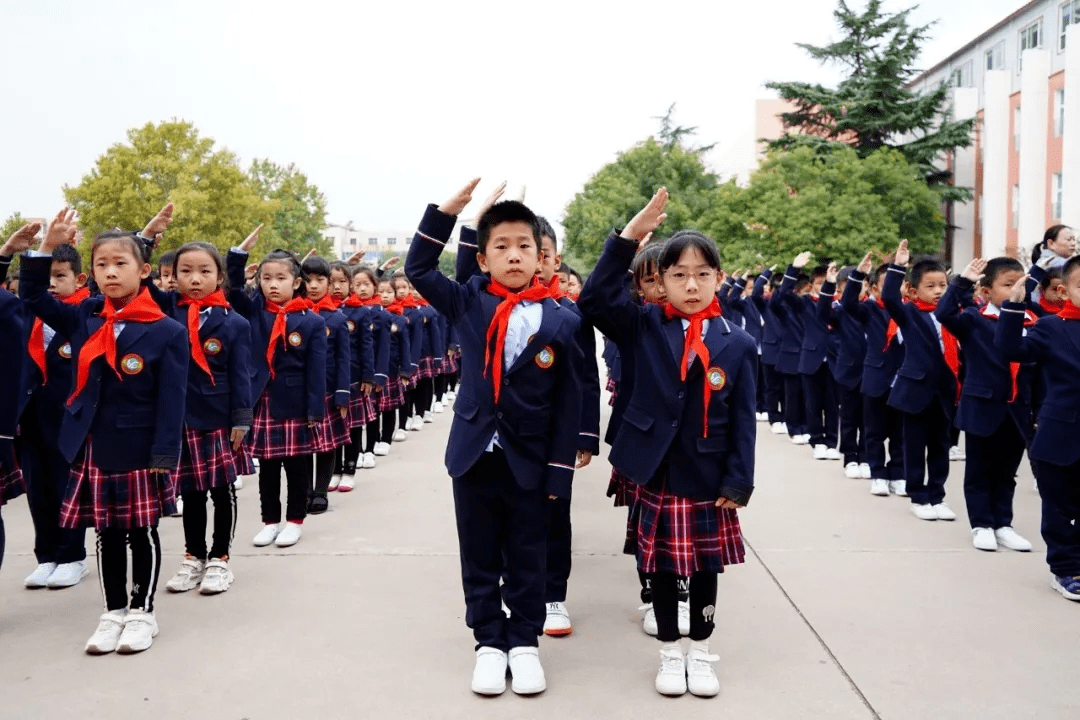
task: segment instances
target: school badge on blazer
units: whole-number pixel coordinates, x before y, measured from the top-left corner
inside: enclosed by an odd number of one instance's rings
[[[717,367],[713,367],[708,369],[707,378],[710,388],[715,391],[721,390],[726,384],[727,379],[725,371],[721,368]]]
[[[64,359],[70,359],[72,356],[72,350],[70,342],[65,342],[60,347],[57,352],[60,357]]]
[[[222,349],[222,344],[220,340],[216,338],[208,338],[203,344],[203,349],[206,354],[211,355],[216,355],[220,353]]]
[[[128,375],[135,375],[139,373],[143,370],[145,364],[143,359],[139,354],[131,353],[124,356],[120,362],[121,370]]]
[[[300,347],[302,340],[302,335],[298,332],[294,331],[288,335],[288,341],[291,346],[296,347]]]
[[[555,360],[555,354],[553,350],[550,346],[545,346],[534,358],[536,365],[542,369],[547,369],[551,367]]]
[[[390,332],[392,333],[396,333],[398,332],[398,328],[397,324],[392,324],[390,328]]]
[[[354,322],[350,320],[347,320],[347,328],[350,333],[354,332],[356,328],[356,326]]]

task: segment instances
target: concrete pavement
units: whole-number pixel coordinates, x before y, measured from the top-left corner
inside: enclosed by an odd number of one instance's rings
[[[253,548],[249,542],[258,528],[258,493],[254,477],[240,493],[240,517],[232,563],[238,580],[225,596],[169,595],[163,587],[183,556],[181,520],[164,519],[161,533],[165,559],[156,607],[161,631],[152,649],[142,655],[91,657],[81,651],[101,612],[96,570],[79,587],[61,591],[25,591],[21,580],[33,567],[31,522],[23,498],[3,507],[9,542],[0,582],[0,718],[158,718],[648,718],[711,714],[732,718],[1054,718],[1075,716],[1080,707],[1076,662],[1080,608],[1051,591],[1040,538],[1038,500],[1026,466],[1018,482],[1016,529],[1036,545],[1034,553],[979,553],[972,548],[962,500],[962,463],[952,463],[948,501],[961,517],[953,523],[919,521],[909,514],[905,499],[870,497],[867,481],[846,480],[838,462],[810,460],[810,452],[759,426],[757,487],[753,502],[741,515],[749,547],[747,561],[721,576],[714,648],[722,690],[718,699],[664,699],[652,689],[659,644],[641,632],[634,560],[620,554],[626,514],[603,496],[610,468],[602,456],[576,478],[574,561],[568,603],[576,630],[570,637],[540,641],[549,690],[537,698],[478,698],[468,690],[474,651],[463,608],[450,487],[441,460],[451,416],[448,412],[392,450],[375,470],[359,471],[356,492],[331,496],[332,512],[308,520],[301,543],[287,550]]]

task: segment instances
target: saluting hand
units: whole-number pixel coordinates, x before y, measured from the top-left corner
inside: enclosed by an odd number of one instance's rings
[[[905,266],[910,262],[910,253],[908,239],[903,239],[899,244],[894,257],[894,261],[896,265]]]
[[[250,252],[254,247],[258,239],[260,231],[263,227],[263,224],[259,224],[252,232],[239,246],[240,251]]]
[[[142,237],[149,239],[154,239],[156,235],[162,234],[166,230],[173,221],[174,204],[169,202],[161,209],[155,217],[150,220],[141,233]]]
[[[447,215],[456,216],[460,215],[461,213],[471,200],[473,192],[480,181],[479,176],[469,182],[452,197],[439,206],[439,211]]]
[[[1009,297],[1010,301],[1017,303],[1021,303],[1025,302],[1027,295],[1027,290],[1026,285],[1029,278],[1027,275],[1019,279],[1012,288]]]
[[[61,245],[73,243],[77,229],[75,222],[75,209],[65,207],[56,216],[50,224],[39,248],[40,252],[51,253],[53,249]]]
[[[27,251],[31,248],[35,237],[42,227],[42,223],[26,223],[21,228],[11,235],[0,249],[0,256],[10,256]]]
[[[621,236],[627,239],[640,241],[648,234],[653,232],[668,217],[664,211],[670,195],[665,187],[661,187],[656,192],[647,205],[633,217],[624,229]]]
[[[974,258],[967,266],[960,276],[967,279],[973,283],[977,283],[984,275],[984,271],[987,265],[987,261],[981,258]]]

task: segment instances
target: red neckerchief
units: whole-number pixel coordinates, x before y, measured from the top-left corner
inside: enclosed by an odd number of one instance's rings
[[[427,307],[431,304],[427,300],[421,297],[422,298],[413,298],[418,307]]]
[[[569,299],[575,303],[577,302],[580,296],[579,292],[578,294],[571,293],[567,293],[566,295]]]
[[[709,379],[709,369],[710,355],[702,337],[703,320],[716,318],[721,316],[722,312],[717,298],[713,297],[712,301],[708,307],[690,315],[686,314],[669,304],[664,306],[665,317],[669,319],[679,318],[688,320],[690,324],[685,333],[684,344],[684,349],[680,365],[680,376],[682,380],[686,380],[689,362],[689,354],[692,349],[701,360],[704,373],[704,388],[703,392],[704,418],[703,437],[707,437],[708,429],[708,412],[711,390]]]
[[[887,352],[889,349],[893,340],[899,331],[899,328],[895,320],[890,317],[886,332],[886,342],[881,352]],[[882,309],[886,309],[885,303],[881,298],[877,298],[875,302],[878,307]]]
[[[1059,317],[1065,320],[1080,320],[1080,307],[1077,306],[1070,301],[1068,302],[1063,302],[1063,306],[1061,310],[1057,315]]]
[[[42,386],[47,384],[46,346],[44,340],[44,322],[39,318],[35,318],[28,341],[28,354],[40,371],[42,376]],[[68,296],[59,299],[62,302],[69,305],[77,305],[90,296],[89,288],[83,287]]]
[[[359,297],[354,293],[350,293],[347,297],[340,301],[340,306],[352,308],[360,307],[362,303]]]
[[[216,381],[206,359],[199,335],[199,316],[202,309],[208,307],[230,307],[225,295],[220,287],[216,291],[203,298],[199,299],[184,296],[179,299],[178,306],[188,306],[187,317],[187,325],[192,358],[199,367],[210,376],[213,385],[216,385]]]
[[[1018,376],[1020,368],[1020,363],[1016,362],[1009,362],[1011,381],[1011,393],[1008,402],[1013,403],[1017,397],[1018,393]],[[1025,310],[1024,325],[1025,328],[1033,326],[1038,318],[1029,310]],[[987,314],[988,306],[984,306],[980,311],[981,315],[986,318],[995,321],[999,319],[999,315]],[[1080,319],[1080,313],[1076,316]]]
[[[389,312],[400,315],[404,315],[404,307],[400,301],[396,300],[394,302],[384,307]]]
[[[941,335],[945,362],[956,379],[957,387],[957,401],[961,388],[959,374],[960,363],[959,350],[959,343],[956,337],[941,324]],[[932,312],[938,306],[916,298],[912,301],[919,312]]]
[[[407,309],[411,309],[419,307],[419,303],[415,298],[410,295],[406,295],[405,297],[397,301],[402,307]]]
[[[74,390],[67,402],[69,406],[83,389],[88,378],[91,363],[100,356],[104,355],[109,366],[122,381],[122,377],[116,366],[116,336],[114,329],[116,322],[152,323],[166,317],[149,293],[144,286],[132,301],[122,308],[116,309],[112,299],[107,297],[100,315],[104,320],[103,325],[90,336],[83,345],[79,353],[76,383]]]
[[[492,377],[495,403],[498,404],[503,369],[505,337],[511,313],[514,307],[522,301],[538,302],[549,296],[548,288],[543,285],[534,277],[530,285],[522,292],[514,293],[497,281],[492,279],[488,286],[488,292],[503,300],[497,307],[489,324],[486,336],[484,368],[483,377],[487,377],[488,368],[492,367]],[[496,339],[494,350],[492,348],[492,336]]]
[[[1045,296],[1041,296],[1039,300],[1039,305],[1046,311],[1051,314],[1058,315],[1062,311],[1066,304],[1065,301],[1061,301],[1053,302],[1048,300]]]
[[[332,295],[328,294],[323,296],[319,302],[313,304],[312,309],[316,312],[321,314],[323,311],[332,312],[336,311],[339,307],[339,303],[333,299]]]
[[[366,307],[381,306],[381,299],[377,294],[365,299],[358,298],[360,305]]]
[[[557,302],[561,300],[565,295],[561,290],[560,282],[558,276],[559,275],[554,275],[547,285],[551,297]]]
[[[267,362],[271,378],[275,378],[275,371],[273,362],[276,349],[276,344],[279,338],[287,351],[287,344],[284,340],[287,321],[286,314],[299,312],[310,309],[312,305],[306,298],[294,297],[283,307],[269,300],[265,300],[265,310],[276,315],[272,328],[266,353]]]

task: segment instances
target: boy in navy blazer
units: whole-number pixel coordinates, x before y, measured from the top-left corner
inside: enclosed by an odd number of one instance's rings
[[[870,468],[865,456],[865,434],[863,430],[861,380],[867,345],[863,326],[848,315],[839,298],[830,303],[818,303],[818,309],[829,329],[830,349],[829,369],[836,383],[839,402],[839,448],[843,458],[846,477],[870,479]],[[852,294],[857,304],[863,285],[862,281],[852,282],[850,278],[853,268],[844,268],[838,272],[834,263],[829,268],[820,293],[827,298]]]
[[[799,366],[804,330],[800,314],[793,311],[792,307],[782,299],[785,295],[792,292],[799,295],[808,291],[810,279],[791,266],[769,299],[768,306],[773,322],[776,327],[777,347],[776,371],[781,377],[786,432],[795,444],[804,445],[811,443],[811,436],[808,429],[803,389]]]
[[[787,430],[785,423],[783,377],[777,372],[781,325],[772,313],[769,301],[771,297],[775,266],[762,271],[756,280],[749,301],[755,308],[761,320],[760,362],[762,367],[761,376],[764,383],[764,400],[771,432],[775,434],[786,434]],[[768,288],[770,295],[765,295]]]
[[[480,694],[503,693],[508,662],[515,693],[534,694],[547,688],[537,649],[544,623],[545,551],[549,498],[569,498],[578,444],[581,386],[577,370],[582,361],[576,335],[580,322],[576,313],[559,306],[535,277],[540,257],[540,235],[537,217],[520,202],[498,202],[479,219],[477,261],[490,278],[474,277],[462,285],[440,274],[437,262],[459,215],[471,198],[477,178],[440,207],[428,206],[410,249],[404,271],[421,294],[457,328],[462,350],[462,377],[446,454],[446,465],[453,482],[468,627],[473,629],[478,648],[471,689]],[[503,597],[511,614],[508,619],[500,607]],[[500,594],[500,576],[506,581]]]

